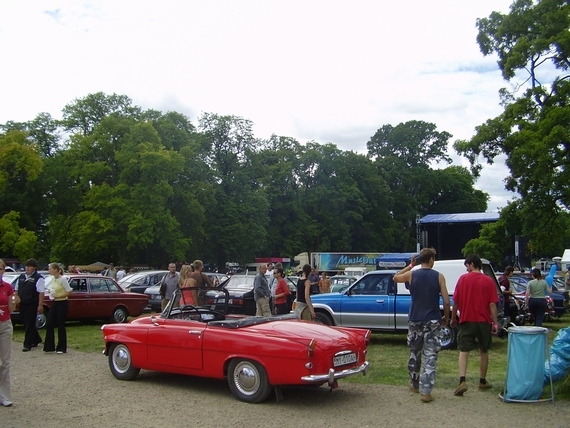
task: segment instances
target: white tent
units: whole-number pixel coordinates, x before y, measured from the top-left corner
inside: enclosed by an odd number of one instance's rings
[[[570,249],[565,249],[563,256],[562,255],[561,266],[562,270],[569,270],[570,268]]]

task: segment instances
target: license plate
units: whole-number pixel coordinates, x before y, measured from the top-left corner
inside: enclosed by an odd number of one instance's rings
[[[334,357],[333,362],[334,367],[340,366],[348,364],[354,363],[358,360],[357,359],[356,353],[350,353],[346,354],[340,355]]]

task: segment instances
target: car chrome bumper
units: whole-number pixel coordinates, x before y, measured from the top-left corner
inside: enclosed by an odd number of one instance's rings
[[[333,368],[329,369],[329,374],[315,375],[304,376],[300,379],[304,382],[313,383],[321,383],[327,382],[329,386],[333,385],[336,380],[360,373],[366,374],[368,370],[370,363],[366,360],[362,365],[354,368],[337,371],[336,372]]]

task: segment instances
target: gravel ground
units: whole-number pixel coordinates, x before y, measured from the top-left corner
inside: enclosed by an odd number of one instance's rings
[[[20,343],[13,342],[12,392],[14,407],[0,409],[0,424],[2,428],[27,426],[56,427],[186,427],[190,426],[211,427],[268,427],[277,426],[281,428],[305,426],[318,427],[496,427],[514,426],[518,428],[541,426],[551,428],[570,426],[570,407],[568,401],[561,401],[532,404],[504,403],[498,398],[499,386],[484,392],[478,391],[474,382],[464,397],[453,397],[453,391],[436,388],[433,393],[435,401],[431,403],[421,403],[417,394],[412,394],[406,386],[360,385],[339,381],[339,388],[331,393],[325,388],[288,388],[283,390],[284,400],[277,404],[272,396],[264,403],[254,405],[237,401],[231,394],[226,381],[205,379],[142,371],[136,379],[128,382],[116,380],[109,371],[106,357],[100,354],[84,353],[72,350],[63,355],[44,354],[39,348],[22,354]]]

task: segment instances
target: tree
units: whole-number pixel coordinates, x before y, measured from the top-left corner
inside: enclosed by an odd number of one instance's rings
[[[542,230],[552,227],[561,210],[568,210],[570,201],[570,125],[570,75],[568,71],[570,67],[570,6],[566,0],[517,0],[512,4],[509,15],[493,12],[489,17],[476,20],[479,31],[477,39],[483,55],[497,54],[499,67],[505,80],[515,83],[515,91],[500,90],[504,112],[476,128],[476,134],[471,140],[455,142],[455,149],[468,158],[476,175],[480,172],[479,157],[491,164],[501,154],[506,155],[510,175],[505,180],[505,187],[520,194],[520,208],[525,210],[527,215],[523,220],[523,233],[530,237],[537,248],[548,246],[548,241]],[[517,97],[519,89],[524,89],[523,93]]]
[[[199,129],[202,134],[201,145],[201,157],[211,170],[208,183],[213,191],[213,195],[205,209],[209,214],[209,221],[205,226],[207,236],[202,251],[214,259],[219,266],[224,266],[226,261],[235,261],[244,263],[263,253],[269,236],[268,229],[268,215],[269,205],[264,185],[255,174],[251,161],[252,157],[260,143],[253,135],[252,122],[236,116],[224,116],[208,113],[204,113],[199,120]]]
[[[487,197],[484,193],[473,189],[474,178],[467,170],[453,167],[442,170],[433,170],[432,166],[440,162],[451,162],[445,151],[451,136],[448,132],[438,132],[435,125],[421,121],[411,121],[395,126],[385,125],[375,133],[367,144],[369,157],[375,160],[378,173],[386,182],[390,190],[393,201],[391,208],[393,218],[400,227],[399,233],[394,234],[394,242],[389,250],[396,251],[410,251],[416,248],[416,216],[431,213],[466,212],[484,211],[486,207]]]
[[[63,113],[62,124],[67,131],[72,131],[80,134],[84,136],[90,135],[102,119],[108,116],[115,114],[126,116],[137,117],[141,112],[140,108],[132,106],[132,101],[128,96],[115,94],[107,95],[102,92],[90,94],[85,97],[80,99],[76,99],[71,103],[65,106],[62,111]]]
[[[4,252],[16,256],[21,260],[25,260],[33,256],[37,240],[35,233],[20,227],[18,221],[20,216],[17,212],[11,211],[0,218],[0,234],[1,238],[0,243],[0,249]]]
[[[21,131],[11,131],[0,136],[0,213],[3,215],[11,211],[17,212],[21,227],[28,230],[35,230],[40,227],[44,205],[41,187],[37,185],[37,181],[40,176],[44,166],[36,145],[28,140],[25,133]]]

